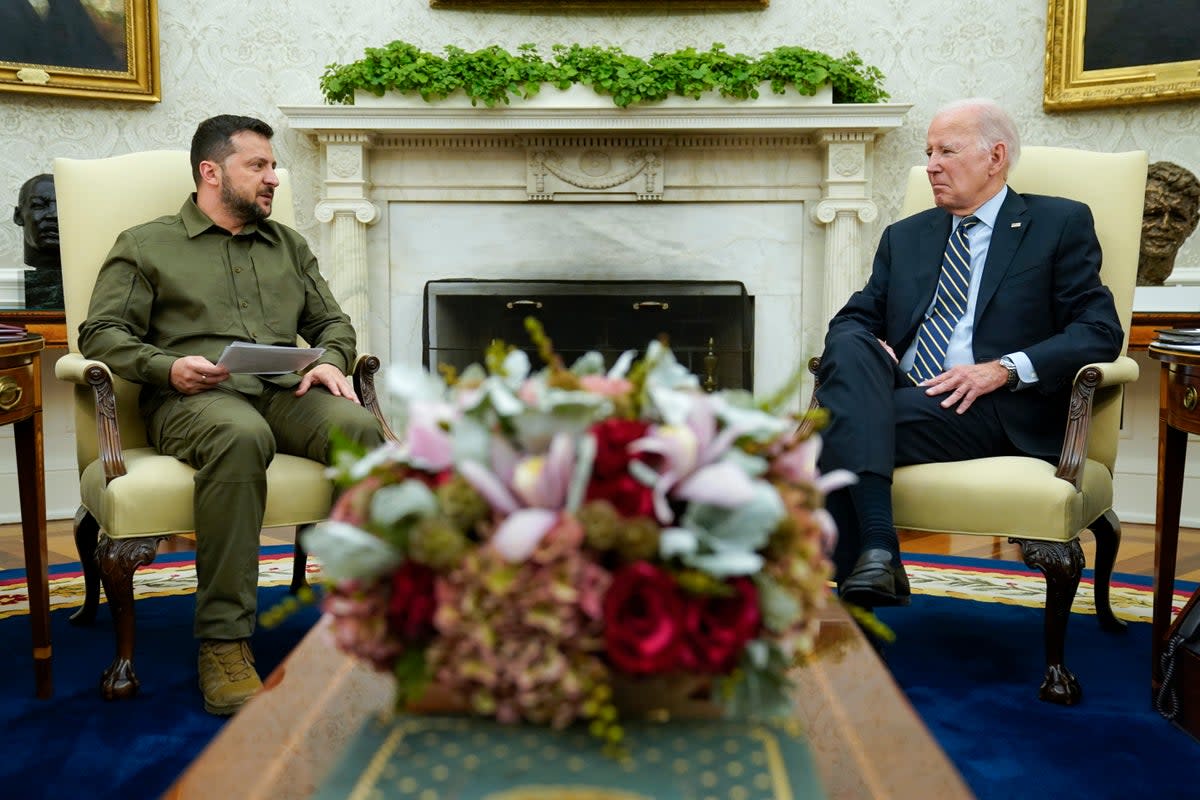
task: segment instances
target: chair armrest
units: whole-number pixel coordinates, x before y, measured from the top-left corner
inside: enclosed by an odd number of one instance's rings
[[[1099,362],[1086,365],[1080,369],[1076,376],[1077,381],[1085,370],[1092,368],[1100,370],[1101,378],[1097,388],[1126,384],[1135,382],[1140,374],[1140,367],[1135,360],[1127,356],[1122,355],[1112,362]]]
[[[85,386],[90,385],[87,376],[88,368],[98,367],[111,376],[107,365],[102,362],[86,358],[75,352],[68,352],[59,358],[55,363],[55,377],[63,381]]]
[[[106,484],[116,478],[126,474],[117,415],[117,400],[111,370],[102,362],[85,358],[77,353],[69,352],[57,360],[54,373],[58,379],[84,386],[91,386],[94,398],[99,454],[104,470]]]
[[[1087,364],[1078,371],[1073,385],[1063,446],[1060,455],[1056,476],[1072,483],[1079,492],[1082,488],[1083,465],[1086,461],[1088,438],[1091,424],[1093,399],[1096,389],[1126,384],[1136,381],[1140,372],[1137,362],[1127,356],[1119,356],[1115,361]],[[820,367],[820,356],[809,360],[808,369],[815,377]],[[810,411],[819,407],[814,394],[810,404]],[[804,426],[813,424],[807,417],[801,424],[802,431]]]
[[[1115,361],[1087,364],[1079,370],[1074,381],[1068,413],[1068,420],[1055,477],[1071,482],[1078,492],[1082,490],[1083,465],[1086,461],[1094,395],[1099,388],[1123,385],[1137,380],[1140,370],[1137,362],[1127,356],[1119,356]]]
[[[353,379],[356,392],[363,406],[372,412],[382,427],[386,440],[398,443],[398,438],[391,429],[382,411],[374,383],[374,377],[381,365],[378,357],[370,354],[363,354],[358,357],[353,368]]]

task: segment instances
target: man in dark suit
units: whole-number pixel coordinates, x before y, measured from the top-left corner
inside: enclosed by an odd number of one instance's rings
[[[1005,185],[1008,171],[1019,157],[1019,138],[1010,116],[990,100],[959,100],[937,112],[927,132],[927,169],[937,207],[892,224],[883,233],[867,286],[855,293],[829,324],[816,397],[832,416],[821,460],[822,470],[847,469],[859,476],[857,484],[830,494],[827,505],[840,530],[835,559],[841,597],[867,607],[908,604],[909,588],[892,519],[891,480],[894,466],[1004,455],[1027,455],[1055,461],[1062,445],[1072,380],[1083,364],[1116,358],[1123,336],[1111,294],[1100,282],[1101,253],[1089,207],[1068,199],[1016,193]]]

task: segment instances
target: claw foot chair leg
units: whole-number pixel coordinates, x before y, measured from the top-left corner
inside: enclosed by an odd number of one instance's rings
[[[78,626],[86,626],[94,623],[99,603],[100,574],[96,556],[96,550],[99,534],[99,523],[91,513],[81,506],[76,513],[74,520],[74,537],[84,578],[84,601],[78,610],[69,617],[69,623]]]
[[[1095,538],[1096,546],[1094,595],[1098,621],[1102,630],[1109,632],[1125,632],[1127,628],[1126,622],[1116,617],[1112,609],[1110,597],[1110,585],[1121,538],[1120,521],[1111,509],[1092,524],[1091,529]]]
[[[133,655],[135,640],[135,617],[133,587],[133,576],[138,567],[151,563],[155,558],[159,542],[166,537],[159,536],[143,538],[114,540],[102,534],[96,552],[100,575],[113,619],[116,642],[116,653],[112,662],[102,674],[101,691],[106,700],[123,699],[136,695],[140,684],[133,667]]]
[[[306,575],[307,553],[301,542],[301,535],[313,527],[313,524],[297,526],[295,537],[292,581],[289,588],[289,594],[295,595],[305,588],[309,586]]]
[[[1043,572],[1046,582],[1046,596],[1044,626],[1044,642],[1046,654],[1046,673],[1038,694],[1041,700],[1062,705],[1078,704],[1082,696],[1082,690],[1076,678],[1064,664],[1066,630],[1071,608],[1081,577],[1084,561],[1082,550],[1077,539],[1064,543],[1017,539],[1009,539],[1021,546],[1024,563]]]

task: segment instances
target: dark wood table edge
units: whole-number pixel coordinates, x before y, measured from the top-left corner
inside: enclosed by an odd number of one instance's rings
[[[1156,337],[1156,329],[1200,327],[1200,312],[1134,311],[1132,315],[1128,348],[1129,352],[1145,352]]]

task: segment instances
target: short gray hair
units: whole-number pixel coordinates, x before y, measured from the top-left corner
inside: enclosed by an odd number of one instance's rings
[[[1009,171],[1016,166],[1020,157],[1020,138],[1015,124],[1010,115],[996,102],[988,98],[977,97],[953,101],[939,109],[935,117],[951,112],[966,110],[974,110],[980,133],[979,148],[985,151],[990,150],[996,143],[1003,142],[1006,146]]]

